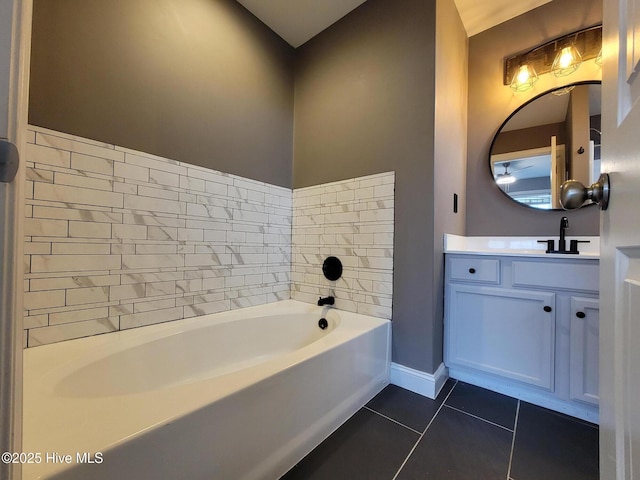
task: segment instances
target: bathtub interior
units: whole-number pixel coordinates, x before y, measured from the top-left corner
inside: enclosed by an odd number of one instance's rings
[[[160,435],[156,430],[164,430],[210,405],[248,405],[234,415],[245,418],[249,409],[261,411],[264,418],[278,404],[285,410],[271,412],[275,417],[288,415],[288,395],[299,394],[308,417],[322,413],[307,429],[290,439],[282,438],[290,450],[276,467],[287,466],[287,457],[303,455],[387,384],[390,358],[390,330],[389,321],[287,300],[267,305],[186,320],[56,344],[25,351],[25,447],[37,451],[128,451],[131,445],[148,448],[145,439]],[[311,408],[317,391],[332,398]],[[260,391],[258,398],[244,398],[243,392]],[[328,320],[329,327],[323,330],[318,327],[320,317]],[[25,479],[41,477],[29,475],[40,470],[27,468]],[[261,463],[280,458],[272,452]],[[210,414],[210,418],[226,423],[225,417]],[[263,393],[277,391],[277,395],[267,400]],[[241,478],[255,478],[248,474],[239,474]],[[236,435],[231,427],[228,436]]]
[[[240,322],[229,320],[215,322],[188,330],[184,329],[142,344],[128,347],[116,352],[104,349],[94,355],[97,359],[64,375],[55,388],[55,394],[62,396],[76,396],[83,397],[133,394],[181,385],[231,373],[263,363],[272,358],[297,350],[318,340],[327,335],[337,326],[340,318],[333,312],[328,312],[323,316],[329,325],[324,330],[318,326],[318,314],[286,314],[249,318]],[[165,352],[163,356],[154,355],[159,351]],[[122,371],[128,371],[124,377]]]

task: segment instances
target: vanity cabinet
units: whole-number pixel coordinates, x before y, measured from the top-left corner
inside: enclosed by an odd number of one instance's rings
[[[498,391],[536,404],[597,423],[598,383],[598,259],[538,258],[460,254],[446,254],[445,327],[445,362],[451,377]]]
[[[554,370],[555,308],[555,294],[454,284],[449,290],[451,301],[449,320],[449,362],[481,371],[498,375],[553,391]]]

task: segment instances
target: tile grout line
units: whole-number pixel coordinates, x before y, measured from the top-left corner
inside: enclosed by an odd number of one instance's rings
[[[374,410],[369,407],[368,408],[365,404],[364,408],[380,416],[401,426],[421,436],[421,432],[414,429],[394,419]]]
[[[462,413],[484,422],[500,428],[512,433],[515,431],[502,425],[495,423],[483,418],[465,411],[449,405],[444,405],[448,408],[451,409],[460,413]]]
[[[401,471],[413,453],[433,422],[443,407],[446,401],[449,397],[457,385],[458,381],[456,379],[456,382],[443,400],[442,404],[440,405],[438,409],[429,422],[427,426],[418,439],[400,466],[395,474],[392,478],[392,480],[396,480]]]
[[[511,480],[511,472],[513,456],[515,444],[515,439],[518,425],[519,413],[521,402],[522,401],[518,400],[515,419],[514,426],[512,441],[510,454],[508,468],[507,476],[507,480]]]

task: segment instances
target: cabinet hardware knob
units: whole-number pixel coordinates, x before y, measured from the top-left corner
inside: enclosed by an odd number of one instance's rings
[[[470,274],[474,274],[476,273],[476,269],[474,268],[469,268],[469,272]]]
[[[582,319],[586,317],[585,313],[581,311],[579,311],[576,313],[576,317]]]
[[[544,306],[544,311],[546,312],[550,312],[552,311],[552,307],[548,306]]]

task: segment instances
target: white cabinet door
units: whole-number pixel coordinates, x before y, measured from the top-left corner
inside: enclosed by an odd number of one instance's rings
[[[447,304],[448,308],[446,355],[447,365],[463,366],[513,379],[552,391],[554,387],[555,298],[555,294],[489,287],[449,284]]]
[[[570,347],[570,398],[595,405],[599,403],[598,391],[599,385],[599,350],[598,346],[599,338],[599,300],[591,298],[571,297],[571,306]]]

